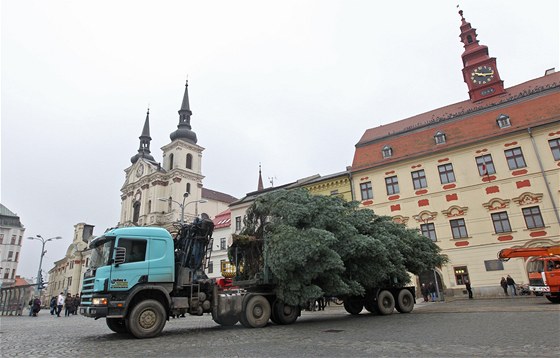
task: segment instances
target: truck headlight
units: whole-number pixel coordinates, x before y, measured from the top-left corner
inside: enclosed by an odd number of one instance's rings
[[[107,298],[93,298],[92,300],[92,304],[95,305],[107,305]]]

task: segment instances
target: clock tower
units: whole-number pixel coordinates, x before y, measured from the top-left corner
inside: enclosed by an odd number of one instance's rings
[[[477,39],[476,29],[471,27],[471,24],[464,19],[462,10],[459,11],[462,23],[460,27],[461,33],[460,35],[461,41],[464,45],[464,53],[461,55],[464,67],[462,69],[464,80],[467,84],[471,101],[474,102],[487,98],[505,93],[503,82],[500,78],[497,68],[496,58],[488,56],[488,46],[480,45]]]

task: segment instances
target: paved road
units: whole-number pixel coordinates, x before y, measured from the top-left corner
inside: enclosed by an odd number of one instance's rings
[[[542,298],[526,298],[483,300],[459,300],[451,302],[420,303],[411,314],[394,314],[390,316],[372,316],[364,312],[358,316],[350,316],[339,306],[333,306],[322,312],[304,312],[295,324],[287,326],[270,325],[261,329],[247,329],[238,324],[233,327],[222,327],[214,323],[209,316],[173,319],[168,322],[161,336],[151,339],[140,340],[112,333],[103,321],[77,316],[57,318],[42,310],[38,318],[26,317],[0,317],[0,352],[3,357],[210,357],[471,357],[475,356],[494,357],[502,356],[527,357],[557,357],[560,350],[560,305],[554,305]]]

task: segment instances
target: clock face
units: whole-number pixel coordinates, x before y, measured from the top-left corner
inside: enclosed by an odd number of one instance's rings
[[[493,79],[494,75],[494,70],[492,67],[484,65],[485,66],[479,66],[475,68],[472,69],[471,76],[471,80],[472,80],[474,84],[478,84],[479,85],[488,83]]]
[[[137,168],[136,175],[138,177],[139,177],[143,175],[144,169],[144,167],[145,166],[141,165]]]

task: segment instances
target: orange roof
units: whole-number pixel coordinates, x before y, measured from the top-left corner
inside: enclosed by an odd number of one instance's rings
[[[560,108],[560,71],[508,88],[504,94],[473,103],[468,100],[440,108],[386,125],[368,129],[357,144],[351,171],[357,171],[396,161],[406,157],[414,157],[471,143],[559,120]],[[510,116],[511,127],[501,129],[496,123],[496,119],[501,113]],[[445,132],[447,140],[445,144],[436,145],[433,137],[437,131]],[[387,145],[393,149],[393,155],[389,158],[382,158],[382,148]]]

